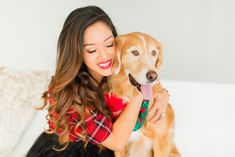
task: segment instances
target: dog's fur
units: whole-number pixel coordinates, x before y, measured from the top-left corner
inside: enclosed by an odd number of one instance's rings
[[[159,81],[159,68],[162,62],[162,50],[160,42],[156,40],[149,35],[137,32],[119,36],[115,40],[117,56],[113,61],[113,66],[114,74],[108,79],[110,87],[112,93],[126,101],[138,92],[136,88],[130,83],[128,75],[131,74],[138,83],[143,84],[152,84],[153,94],[160,92],[163,88]],[[120,152],[116,152],[115,155],[118,157],[124,157],[128,156],[135,157],[148,157],[152,156],[157,157],[179,157],[180,155],[173,141],[174,113],[172,108],[169,103],[166,110],[166,115],[162,123],[158,124],[154,124],[148,121],[145,121],[144,126],[137,131],[133,132],[129,141],[125,149]],[[150,81],[146,78],[149,71],[155,72],[157,77],[155,81]],[[150,105],[152,104],[150,101]]]

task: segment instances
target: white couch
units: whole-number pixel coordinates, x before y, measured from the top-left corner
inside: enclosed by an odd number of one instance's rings
[[[229,84],[204,83],[196,82],[185,82],[164,80],[162,83],[170,92],[170,102],[174,108],[176,117],[175,130],[175,141],[183,157],[216,157],[235,156],[234,149],[235,151],[235,143],[234,145],[235,137],[234,133],[235,131],[235,84]],[[18,135],[17,144],[12,147],[4,153],[3,152],[0,147],[0,157],[23,157],[24,153],[28,150],[38,136],[47,126],[45,119],[46,111],[36,111],[32,117],[33,118],[26,123],[28,123],[19,135]],[[44,77],[44,84],[39,84],[41,87],[42,92],[45,86],[48,81],[48,77]],[[14,123],[21,123],[19,121],[24,119],[18,119],[20,120]],[[19,116],[24,116],[23,111]],[[5,126],[1,126],[1,128]],[[1,72],[0,77],[1,79]]]
[[[16,145],[18,142],[19,146],[24,139],[22,135],[25,130],[29,127],[33,119],[36,112],[35,111],[34,107],[38,106],[38,105],[42,104],[41,97],[42,92],[47,89],[48,76],[48,72],[44,71],[16,70],[10,69],[0,66],[0,136],[0,157],[5,157],[10,155],[10,153],[17,149]],[[22,153],[18,152],[20,153],[14,156],[16,157],[20,157]]]

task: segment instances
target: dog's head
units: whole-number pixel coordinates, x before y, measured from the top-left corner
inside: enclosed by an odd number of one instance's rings
[[[116,51],[116,56],[113,61],[113,65],[112,67],[114,72],[114,76],[120,73],[125,73],[127,77],[133,76],[132,77],[140,84],[151,84],[153,85],[158,83],[159,81],[159,68],[162,62],[162,50],[160,42],[156,40],[152,37],[149,35],[137,32],[133,32],[135,33],[131,33],[124,35],[119,36],[115,39]]]

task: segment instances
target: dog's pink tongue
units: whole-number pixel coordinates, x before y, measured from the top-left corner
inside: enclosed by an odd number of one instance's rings
[[[141,92],[143,96],[144,99],[146,100],[150,100],[152,96],[152,89],[151,85],[141,85],[140,89],[141,87]]]

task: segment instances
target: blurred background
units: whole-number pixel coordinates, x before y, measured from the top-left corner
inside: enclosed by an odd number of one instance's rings
[[[235,2],[232,0],[179,0],[175,1],[171,0],[150,0],[146,1],[124,0],[115,1],[105,0],[101,0],[97,1],[93,0],[27,0],[0,0],[0,65],[21,69],[44,69],[53,72],[55,66],[56,46],[58,37],[65,19],[72,10],[78,7],[88,5],[97,5],[103,8],[111,17],[117,28],[119,34],[130,33],[128,32],[139,31],[150,34],[162,42],[164,49],[164,60],[161,72],[162,79],[171,80],[180,80],[225,83],[235,83],[235,60],[235,20],[234,16],[235,12]]]

